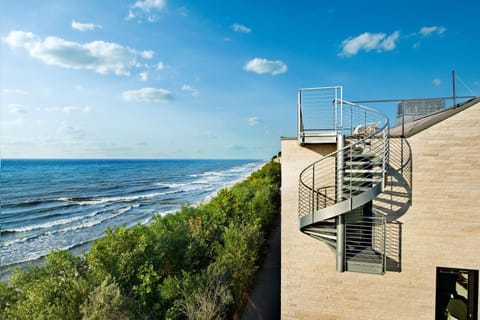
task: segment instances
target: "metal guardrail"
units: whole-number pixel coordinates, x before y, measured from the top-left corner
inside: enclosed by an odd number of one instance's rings
[[[336,203],[350,199],[376,184],[382,183],[386,174],[388,159],[388,118],[381,113],[367,107],[343,101],[343,119],[342,128],[337,131],[347,136],[347,145],[341,150],[330,153],[307,167],[300,173],[299,190],[299,218],[309,215],[313,216],[316,211],[329,207]],[[376,167],[360,169],[355,161],[346,161],[345,166],[336,166],[336,160],[338,152],[343,152],[344,155],[354,155],[360,152],[367,156],[370,162],[376,164]],[[341,199],[337,196],[339,192],[338,188],[344,188],[336,180],[340,173],[351,187],[348,191],[343,190]],[[361,179],[369,179],[368,183],[356,183]]]
[[[396,123],[390,125],[401,127],[401,135],[405,137],[405,125],[413,121],[428,117],[438,113],[440,113],[450,109],[455,109],[472,99],[479,98],[476,96],[457,96],[453,95],[448,97],[426,98],[414,98],[392,99],[363,100],[359,101],[354,101],[354,103],[362,104],[375,105],[384,109],[397,109],[396,118]]]
[[[299,142],[304,143],[309,137],[329,133],[336,132],[337,128],[341,128],[342,118],[343,88],[340,86],[331,86],[333,87],[313,88],[307,88],[298,90],[298,119],[297,130]]]
[[[376,265],[378,269],[376,273],[384,273],[386,266],[386,218],[382,216],[369,216],[348,215],[346,219],[346,247],[345,251],[346,259],[346,263],[350,265],[348,269],[363,272],[371,272],[372,265]]]
[[[342,272],[346,270],[377,273],[384,273],[385,269],[386,226],[384,217],[373,217],[372,211],[363,211],[374,198],[382,192],[387,175],[389,151],[389,118],[376,110],[340,99],[336,97],[324,98],[325,94],[321,89],[308,89],[309,96],[322,96],[322,102],[317,106],[320,110],[316,113],[326,115],[333,115],[329,126],[324,125],[306,128],[303,116],[304,96],[305,91],[299,91],[299,143],[305,142],[306,129],[316,132],[327,132],[334,135],[337,146],[337,151],[330,153],[307,167],[300,173],[298,211],[301,231],[324,242],[336,251],[337,263],[337,271]],[[336,87],[330,87],[325,90],[332,92],[337,95]],[[326,101],[330,101],[330,107]]]

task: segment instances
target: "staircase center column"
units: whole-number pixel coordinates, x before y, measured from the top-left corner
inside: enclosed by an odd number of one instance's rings
[[[337,244],[336,245],[336,268],[338,272],[345,272],[345,219],[344,214],[343,214],[336,217]],[[343,197],[344,163],[344,136],[341,134],[337,134],[337,154],[336,165],[337,169],[336,182],[336,192],[337,202],[341,202]]]

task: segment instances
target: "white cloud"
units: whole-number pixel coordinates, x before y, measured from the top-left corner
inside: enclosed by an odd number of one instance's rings
[[[139,72],[139,76],[141,80],[142,81],[147,81],[148,79],[148,73],[146,72],[141,72],[140,74]]]
[[[248,119],[248,123],[250,126],[254,126],[258,124],[259,124],[260,120],[258,117],[251,117],[249,118]]]
[[[149,59],[153,58],[154,54],[154,51],[150,50],[146,50],[141,52],[140,51],[140,56],[145,59]]]
[[[7,126],[14,127],[23,126],[23,125],[25,122],[26,121],[22,118],[15,118],[17,119],[9,120],[4,120],[0,121],[0,126]]]
[[[246,26],[241,24],[236,23],[232,25],[232,30],[236,32],[243,33],[249,33],[253,30],[252,29]]]
[[[287,72],[287,65],[279,60],[273,61],[265,59],[259,58],[255,58],[249,61],[248,61],[246,65],[244,66],[244,70],[254,72],[258,74],[262,74],[269,73],[273,75],[281,74]]]
[[[387,37],[386,33],[372,33],[366,32],[356,37],[352,37],[345,39],[342,43],[342,52],[338,54],[341,56],[347,57],[354,56],[362,50],[368,52],[374,50],[379,52],[386,51],[390,51],[395,49],[400,34],[398,30]]]
[[[96,29],[101,29],[102,27],[103,26],[91,23],[81,23],[77,21],[73,20],[72,21],[71,27],[74,29],[81,31],[90,31]]]
[[[2,40],[12,48],[23,48],[27,50],[31,56],[42,61],[47,64],[60,66],[66,68],[92,70],[101,74],[113,73],[117,75],[130,75],[130,69],[140,66],[138,58],[150,59],[153,55],[153,51],[139,51],[110,42],[99,41],[95,41],[83,44],[66,40],[56,37],[49,37],[42,39],[30,32],[18,31],[12,31]]]
[[[134,19],[136,16],[132,10],[129,10],[129,12],[127,16],[126,15],[125,20],[129,21],[130,20]]]
[[[432,35],[433,34],[441,35],[445,33],[447,29],[445,27],[441,26],[432,26],[430,27],[423,27],[420,29],[420,33],[423,37],[427,37]]]
[[[166,6],[166,0],[137,0],[133,6],[133,8],[137,8],[143,11],[150,11],[151,9],[160,10],[164,9]]]
[[[396,42],[398,41],[400,33],[398,32],[400,31],[397,31],[393,33],[384,40],[382,42],[380,45],[383,50],[388,51],[394,50],[396,46]]]
[[[1,92],[5,94],[20,95],[26,95],[29,93],[24,90],[18,89],[2,89]]]
[[[156,15],[149,15],[147,18],[148,21],[152,23],[157,22],[159,19],[160,18]]]
[[[124,20],[131,20],[135,18],[139,18],[146,17],[149,22],[155,22],[159,19],[156,15],[150,13],[155,11],[157,12],[161,11],[166,8],[167,2],[166,0],[137,0],[131,7],[127,16]]]
[[[44,108],[45,111],[50,112],[59,112],[69,114],[75,112],[88,113],[92,111],[92,107],[91,106],[79,107],[68,105],[67,106],[55,107],[50,107]]]
[[[19,104],[8,104],[7,107],[10,113],[19,114],[23,114],[27,113],[27,111],[25,107],[23,105]]]
[[[154,88],[149,87],[141,89],[125,91],[121,94],[124,101],[131,102],[143,102],[160,103],[170,102],[173,98],[170,92],[167,90],[159,88]]]
[[[433,85],[438,87],[439,86],[441,85],[441,80],[437,78],[434,78],[432,81],[432,83]]]
[[[190,93],[193,96],[197,96],[199,93],[199,91],[193,87],[189,85],[184,84],[181,89],[182,91]]]
[[[159,61],[156,67],[156,71],[157,70],[159,71],[164,69],[165,67],[164,63],[160,61],[160,63]]]
[[[232,144],[230,145],[226,145],[225,148],[233,151],[241,151],[239,152],[244,151],[249,149],[245,146]]]
[[[69,123],[65,121],[63,121],[60,125],[57,130],[57,133],[64,136],[66,138],[73,140],[80,140],[84,139],[85,135],[85,131],[83,129],[76,127]]]

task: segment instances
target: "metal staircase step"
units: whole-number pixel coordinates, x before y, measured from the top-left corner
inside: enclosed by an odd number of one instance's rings
[[[347,271],[351,271],[365,273],[378,274],[382,274],[385,272],[383,262],[383,256],[371,247],[366,247],[360,250],[354,250],[350,253],[347,247],[346,263],[346,267]]]
[[[373,153],[348,153],[343,157],[348,158],[356,159],[361,158],[370,158],[370,159],[375,157],[376,155]]]
[[[346,166],[380,166],[384,163],[381,162],[371,161],[352,161],[346,160],[345,163]]]
[[[331,233],[336,234],[336,230],[335,226],[317,226],[313,227],[311,226],[304,229],[306,231],[320,233]]]
[[[344,181],[357,182],[378,182],[381,181],[377,178],[373,178],[355,177],[344,177]]]
[[[378,174],[382,174],[382,172],[378,170],[359,169],[350,169],[346,168],[345,171],[345,173],[361,173]]]
[[[352,185],[344,185],[342,186],[344,190],[360,191],[365,192],[363,191],[367,191],[371,189],[371,187],[367,187]]]
[[[335,235],[325,234],[314,232],[308,230],[304,230],[303,232],[310,235],[318,237],[325,239],[336,240],[336,233]]]

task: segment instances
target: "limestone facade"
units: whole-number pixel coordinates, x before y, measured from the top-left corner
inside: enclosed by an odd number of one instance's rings
[[[480,269],[480,103],[471,107],[409,138],[412,160],[412,179],[410,201],[407,210],[396,217],[395,222],[401,227],[399,267],[397,271],[387,271],[383,276],[350,272],[338,273],[335,266],[335,255],[327,245],[300,232],[298,226],[298,185],[300,172],[308,165],[335,150],[335,145],[300,146],[296,139],[282,138],[282,164],[281,281],[281,319],[435,319],[436,267]],[[392,201],[388,206],[393,207],[396,202]],[[375,205],[382,206],[380,199]]]

